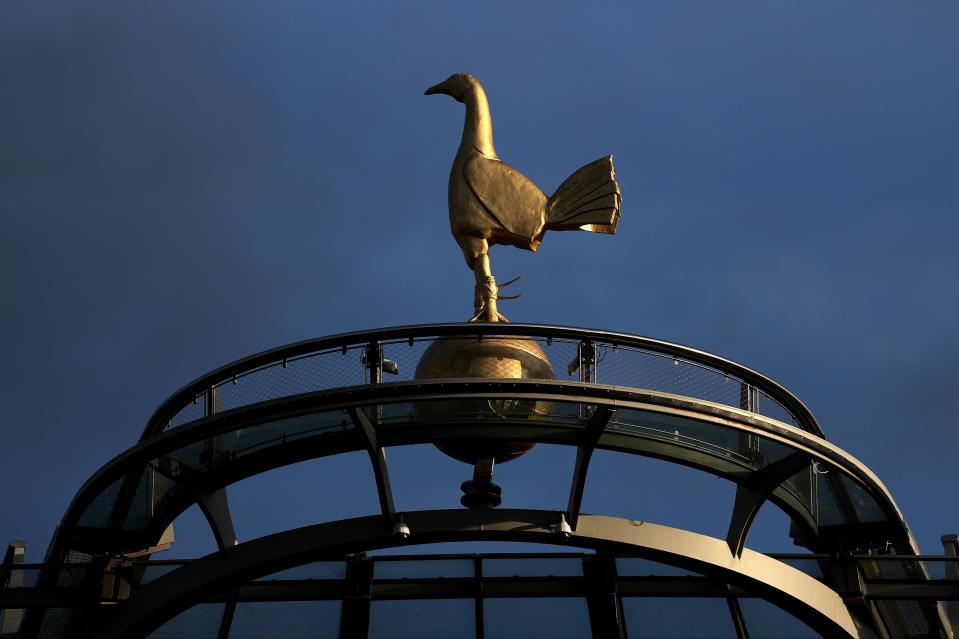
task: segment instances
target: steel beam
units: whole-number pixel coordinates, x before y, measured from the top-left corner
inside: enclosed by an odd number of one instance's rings
[[[574,531],[576,529],[588,471],[589,462],[598,442],[606,426],[615,410],[606,406],[597,406],[594,413],[589,419],[578,446],[571,485],[566,515],[567,522]]]
[[[339,636],[343,639],[366,639],[369,629],[369,623],[373,574],[373,562],[362,554],[348,559],[345,580],[346,584],[341,611],[340,631]]]
[[[819,581],[777,560],[745,549],[741,557],[734,557],[723,540],[673,528],[638,521],[581,514],[578,528],[563,542],[572,546],[633,555],[682,567],[728,583],[769,600],[805,622],[826,637],[861,637],[841,597]],[[116,616],[95,632],[102,639],[144,636],[180,611],[231,585],[321,557],[370,549],[392,547],[408,542],[383,531],[381,515],[315,525],[266,536],[208,556],[176,570],[143,587],[126,602],[117,606]],[[467,541],[509,541],[554,544],[561,540],[552,529],[557,513],[550,511],[520,510],[441,510],[404,513],[414,543],[433,543]]]
[[[740,410],[650,391],[627,390],[599,385],[580,385],[539,380],[465,382],[467,381],[420,381],[373,385],[340,391],[319,392],[220,413],[205,420],[164,433],[122,454],[99,471],[83,486],[68,510],[51,546],[48,561],[60,561],[80,516],[94,498],[118,479],[137,471],[139,466],[176,449],[218,434],[272,420],[324,410],[338,410],[391,401],[472,398],[503,398],[554,400],[558,397],[613,408],[632,408],[692,418],[764,437],[805,452],[830,468],[837,468],[869,488],[890,519],[892,536],[900,552],[915,553],[915,545],[897,508],[886,490],[874,475],[860,463],[829,443],[792,428]],[[417,443],[448,435],[450,430],[415,423],[393,426],[387,431],[391,444]],[[641,454],[657,441],[617,431],[614,446],[604,442],[614,434],[605,432],[599,446]],[[521,439],[535,432],[561,432],[540,421],[523,424],[517,423],[501,424],[497,437],[505,436],[505,430]],[[702,463],[689,464],[675,455],[661,454],[653,456],[705,468],[711,463],[719,468],[731,463],[719,456],[710,456],[693,449],[683,454],[704,457]],[[228,477],[231,463],[249,464],[245,459],[231,460],[211,471]],[[345,442],[331,448],[330,453],[365,447],[358,437],[355,448]],[[710,471],[738,482],[737,477],[715,469]]]
[[[395,513],[395,508],[388,471],[385,449],[379,446],[375,428],[365,411],[357,407],[353,407],[348,411],[357,431],[362,435],[372,465],[380,506],[381,512],[386,519],[388,524],[392,525],[392,520]]]
[[[211,528],[219,550],[237,545],[238,541],[229,506],[226,487],[209,492],[196,491],[197,502]]]
[[[777,487],[811,463],[810,457],[802,453],[794,453],[775,462],[752,474],[743,482],[737,485],[736,495],[726,540],[731,552],[737,557],[741,556],[749,530],[760,508]]]

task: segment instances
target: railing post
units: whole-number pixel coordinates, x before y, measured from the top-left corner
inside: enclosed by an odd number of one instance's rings
[[[580,382],[596,383],[595,356],[596,349],[594,343],[590,340],[584,340],[579,343],[578,350],[579,366]]]
[[[368,371],[368,383],[373,384],[378,384],[382,382],[383,354],[383,349],[377,340],[371,340],[364,351],[363,362]]]
[[[740,381],[740,408],[753,413],[758,412],[758,390],[752,385],[744,381]],[[759,451],[758,446],[758,437],[747,433],[740,433],[740,452],[751,462],[758,462]]]
[[[219,411],[219,389],[214,384],[206,391],[205,412],[205,416],[208,417],[213,415]]]
[[[220,411],[219,390],[216,385],[211,385],[207,390],[205,400],[205,417],[210,417]],[[206,440],[205,447],[200,456],[200,461],[207,461],[212,468],[216,455],[216,442],[215,438],[210,438]]]
[[[743,381],[740,387],[740,408],[750,412],[758,412],[758,389],[754,386]]]

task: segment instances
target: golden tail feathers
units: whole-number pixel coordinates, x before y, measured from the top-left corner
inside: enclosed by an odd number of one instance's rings
[[[615,232],[620,215],[621,193],[617,183],[611,155],[599,159],[577,170],[564,181],[549,200],[547,204],[545,230],[581,230],[611,234]]]

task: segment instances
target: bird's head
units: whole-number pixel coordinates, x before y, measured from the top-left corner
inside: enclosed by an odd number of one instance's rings
[[[459,102],[463,102],[466,95],[472,88],[476,81],[470,74],[464,73],[457,73],[452,75],[444,81],[427,89],[424,93],[425,95],[442,94],[449,95]]]

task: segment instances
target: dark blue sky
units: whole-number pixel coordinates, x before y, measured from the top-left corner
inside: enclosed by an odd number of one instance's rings
[[[574,168],[613,152],[625,200],[617,236],[550,234],[537,255],[495,247],[492,267],[502,280],[521,273],[522,300],[502,305],[511,320],[608,328],[685,343],[740,361],[784,383],[813,408],[831,440],[869,464],[895,495],[925,552],[940,552],[939,534],[958,531],[955,464],[959,441],[952,399],[959,384],[959,251],[959,6],[952,2],[754,2],[555,3],[122,3],[8,3],[0,24],[0,256],[4,343],[0,456],[0,542],[25,537],[37,561],[76,489],[100,465],[135,442],[153,408],[183,383],[227,361],[271,346],[336,332],[400,324],[465,320],[471,315],[472,279],[448,230],[445,182],[462,127],[462,107],[444,97],[423,97],[423,89],[460,70],[475,74],[490,94],[498,153],[550,193]],[[302,464],[237,486],[234,507],[241,537],[376,509],[365,457]],[[656,462],[628,466],[601,454],[583,508],[722,534],[733,489],[723,481]],[[390,452],[401,508],[455,504],[468,468],[420,447]],[[568,477],[551,471],[572,452],[542,447],[499,473],[510,506],[562,505]],[[749,545],[758,549],[787,549],[783,519],[765,511]],[[177,526],[179,554],[201,553],[211,542],[190,540],[199,516],[189,512]]]

